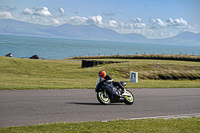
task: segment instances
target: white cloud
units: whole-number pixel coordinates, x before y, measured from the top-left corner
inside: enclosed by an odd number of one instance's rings
[[[58,11],[60,14],[60,15],[64,15],[65,13],[65,12],[63,8],[55,8],[57,12]]]
[[[141,18],[135,18],[137,19],[133,19],[134,24],[135,23],[138,23],[142,21]]]
[[[182,18],[178,19],[174,19],[174,20],[171,18],[170,18],[166,21],[168,25],[168,26],[172,26],[176,27],[183,28],[187,26],[188,26],[187,21]]]
[[[73,16],[69,18],[69,23],[72,24],[77,25],[81,25],[85,24],[85,23],[87,20],[87,18],[85,17]]]
[[[34,9],[37,11],[33,13],[36,15],[43,16],[52,16],[52,15],[49,11],[47,7],[36,7],[38,6],[34,7]]]
[[[163,28],[167,27],[180,28],[186,28],[188,26],[187,21],[182,18],[178,19],[174,19],[174,20],[171,18],[167,19],[169,20],[163,21],[160,19],[155,19],[151,18],[150,21],[152,25],[151,28]]]
[[[30,9],[26,8],[23,10],[23,14],[29,14],[29,15],[33,14],[33,11]]]
[[[146,29],[147,27],[145,23],[136,23],[132,24],[135,29]]]
[[[60,24],[60,22],[56,19],[52,19],[52,21],[56,24]]]
[[[99,25],[103,24],[102,19],[103,18],[99,15],[95,16],[88,17],[88,20],[86,22],[89,24],[95,24]]]
[[[100,27],[103,27],[115,30],[116,31],[119,33],[125,34],[128,33],[138,32],[136,33],[147,30],[148,26],[147,27],[145,23],[140,23],[142,20],[139,18],[135,18],[137,19],[133,19],[133,21],[129,23],[119,22],[115,21],[117,20],[111,20],[107,22],[109,23],[105,23]]]
[[[103,18],[99,15],[95,16],[85,17],[74,16],[69,18],[69,23],[75,25],[87,25],[91,24],[102,25],[103,24],[102,19]]]
[[[182,18],[178,19],[175,19],[174,22],[175,26],[187,26],[187,21],[186,20],[182,20],[184,19]]]
[[[151,18],[150,20],[152,24],[152,27],[150,28],[160,28],[167,27],[167,22],[163,21],[160,19],[155,19]]]
[[[113,20],[110,20],[107,25],[107,27],[116,28],[118,25],[117,21]]]
[[[13,19],[13,18],[10,12],[4,11],[5,12],[0,12],[0,19]]]
[[[43,16],[47,17],[52,16],[52,15],[48,9],[47,7],[37,7],[37,6],[32,9],[34,10],[28,9],[30,8],[26,8],[23,10],[23,14],[28,15],[34,15]]]

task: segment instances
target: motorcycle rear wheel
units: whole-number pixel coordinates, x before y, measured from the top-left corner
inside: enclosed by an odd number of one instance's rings
[[[97,98],[100,103],[106,105],[110,104],[110,100],[109,96],[106,97],[103,92],[99,91],[101,92],[97,92]]]
[[[124,101],[124,103],[128,105],[132,105],[134,102],[134,95],[128,90],[126,90],[126,94],[127,93],[131,96],[125,96]]]

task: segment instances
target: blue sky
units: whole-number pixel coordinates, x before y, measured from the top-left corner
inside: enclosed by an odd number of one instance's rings
[[[123,34],[134,33],[141,34],[151,39],[158,38],[165,38],[174,36],[185,31],[200,33],[200,0],[0,0],[0,19],[12,19],[38,24],[57,26],[62,24],[67,23],[75,25],[83,25],[94,24],[100,27],[114,30],[119,33]]]

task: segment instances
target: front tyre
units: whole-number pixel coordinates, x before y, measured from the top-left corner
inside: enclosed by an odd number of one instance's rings
[[[134,95],[128,90],[126,90],[126,94],[127,94],[124,98],[124,103],[128,105],[132,105],[134,102]]]
[[[105,96],[103,92],[99,91],[101,92],[97,92],[97,98],[100,103],[106,105],[110,104],[110,100],[109,96]]]

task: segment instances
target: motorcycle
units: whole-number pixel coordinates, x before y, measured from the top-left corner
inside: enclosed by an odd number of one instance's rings
[[[97,98],[100,103],[106,105],[111,104],[109,103],[123,102],[128,105],[132,105],[134,102],[134,96],[129,90],[125,90],[125,94],[124,92],[122,96],[122,91],[120,87],[116,86],[114,86],[112,82],[110,83],[102,82],[101,78],[99,78],[101,77],[97,78],[97,83],[95,89],[96,94],[97,92]],[[126,85],[125,81],[121,81],[120,83],[124,86],[126,86]]]

